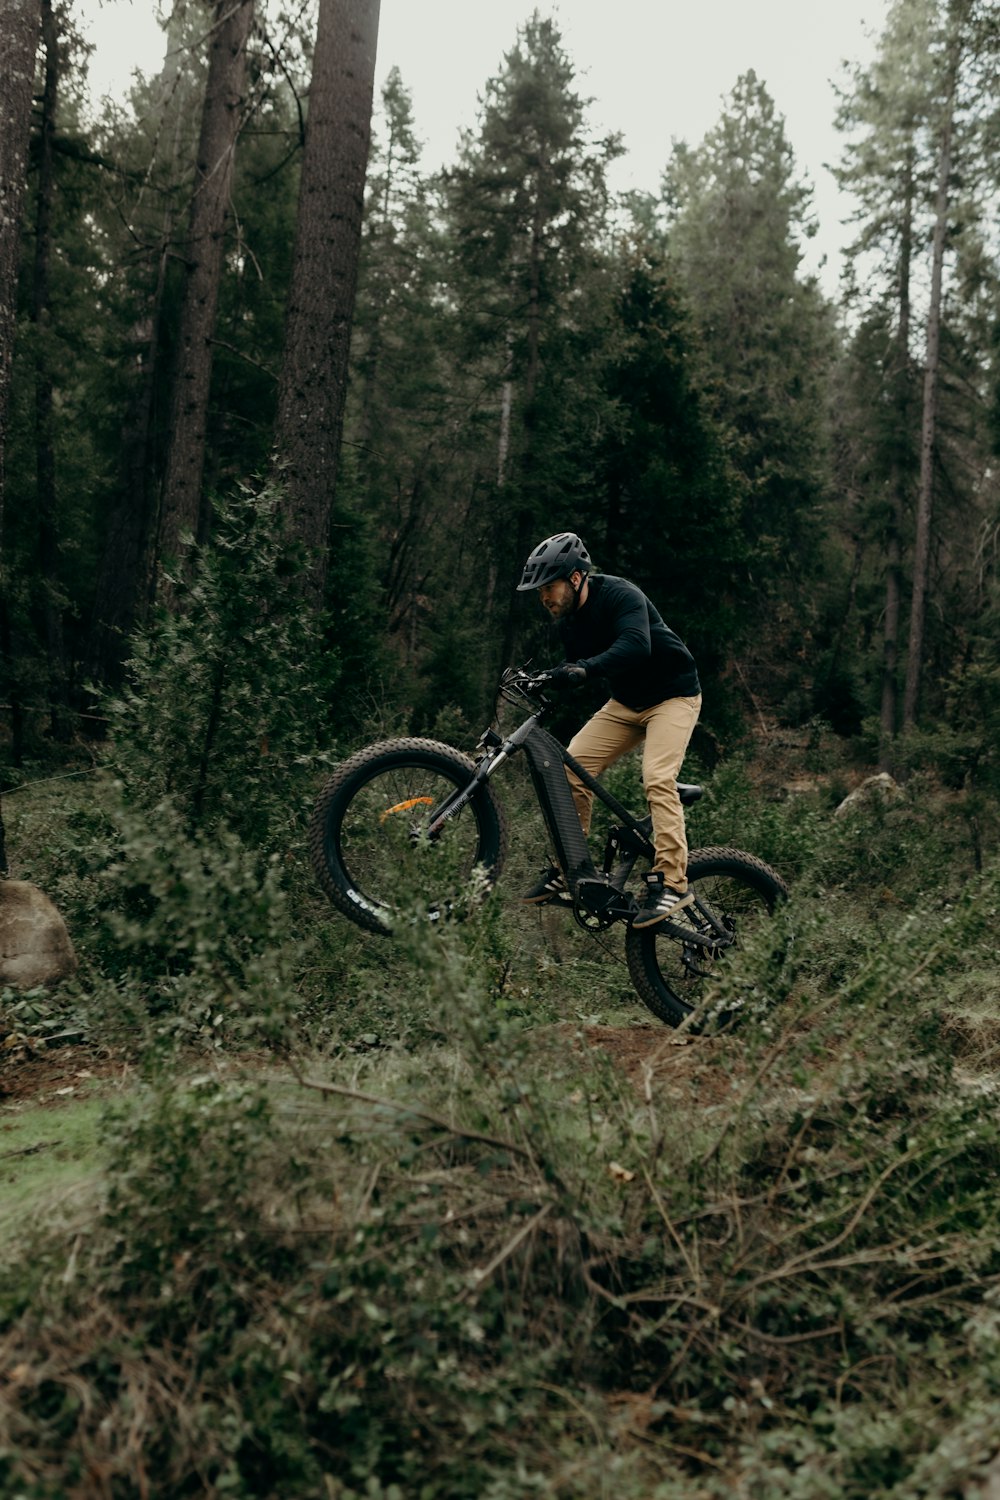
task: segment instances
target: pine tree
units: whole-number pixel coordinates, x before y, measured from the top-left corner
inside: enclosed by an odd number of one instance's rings
[[[873,490],[865,524],[883,552],[885,576],[884,635],[880,729],[882,764],[892,766],[896,731],[916,724],[928,662],[933,661],[937,680],[949,675],[947,636],[965,613],[958,581],[976,544],[979,480],[988,336],[983,318],[970,310],[988,284],[989,195],[996,192],[997,176],[987,141],[998,38],[987,7],[970,0],[898,0],[889,13],[873,68],[855,73],[838,121],[850,133],[840,177],[859,199],[859,227],[848,291],[867,328],[883,327],[886,354],[877,357],[880,376],[855,421],[860,442],[882,449],[883,459],[870,478],[889,489],[887,506]],[[897,713],[897,643],[906,579],[910,579],[909,633],[903,713]],[[953,624],[944,606],[949,592],[959,607]],[[946,503],[948,526],[937,523],[936,511]]]
[[[229,208],[236,143],[247,112],[247,47],[254,15],[254,0],[217,0],[208,38],[209,63],[202,110],[200,134],[185,248],[185,283],[181,305],[171,407],[170,433],[158,531],[157,556],[160,561],[178,560],[185,533],[204,538],[207,531],[207,513],[202,494],[213,340],[223,267],[224,233]],[[164,578],[159,586],[166,598],[172,593]]]
[[[491,569],[485,588],[486,613],[497,613],[503,623],[502,661],[513,655],[518,618],[509,583],[537,533],[554,529],[553,514],[570,514],[586,485],[587,445],[580,441],[584,409],[596,395],[596,356],[610,310],[605,241],[610,202],[606,173],[620,147],[616,138],[595,142],[588,133],[585,102],[575,90],[575,73],[554,23],[535,14],[522,28],[499,73],[485,85],[478,131],[465,134],[457,167],[446,177],[447,204],[465,368],[479,382],[481,419],[496,454],[492,534],[485,539]]]
[[[104,357],[86,379],[91,406],[105,418],[97,428],[108,478],[105,494],[95,488],[92,499],[100,540],[84,658],[87,674],[95,683],[119,686],[134,625],[143,621],[154,596],[158,503],[169,436],[170,382],[174,331],[179,321],[181,256],[176,252],[190,204],[190,183],[195,171],[198,123],[205,91],[203,29],[193,32],[192,19],[203,20],[202,12],[175,5],[167,21],[163,65],[153,78],[136,82],[127,111],[109,108],[96,120],[92,139],[102,164],[93,187],[90,217],[95,226],[93,257],[100,274],[99,305],[103,313]]]
[[[25,189],[35,60],[41,19],[40,0],[2,0],[0,7],[0,29],[5,39],[5,61],[0,73],[0,650],[9,676],[11,661],[11,638],[4,519],[9,398],[16,317],[17,277],[20,252],[21,211]],[[8,869],[3,821],[0,817],[0,875]]]
[[[911,349],[915,271],[921,204],[927,189],[926,165],[921,157],[920,143],[930,105],[925,67],[931,18],[930,5],[910,0],[891,12],[875,63],[869,70],[855,69],[851,88],[842,92],[837,127],[849,135],[838,179],[856,197],[858,233],[848,253],[845,294],[848,306],[863,311],[854,344],[854,373],[846,394],[854,418],[841,426],[854,431],[865,456],[866,490],[871,496],[859,521],[864,536],[873,536],[883,560],[882,652],[879,692],[879,762],[882,770],[893,770],[893,741],[897,728],[898,668],[904,585],[904,545],[918,461],[915,423],[919,400],[917,363]],[[879,372],[874,385],[867,372],[869,365]]]
[[[397,69],[391,70],[381,94],[381,116],[373,134],[359,266],[359,283],[352,349],[349,420],[354,495],[358,512],[383,538],[384,613],[400,659],[411,664],[417,653],[421,601],[438,552],[441,526],[449,501],[443,458],[453,397],[441,284],[441,250],[434,224],[431,187],[420,172],[421,147],[416,135],[410,96]]]
[[[791,572],[800,577],[803,557],[814,556],[827,480],[826,384],[833,348],[831,316],[814,279],[800,275],[803,239],[811,236],[810,190],[799,180],[783,123],[764,84],[750,71],[737,81],[719,121],[697,148],[676,147],[664,178],[664,198],[669,220],[668,243],[700,332],[705,359],[702,380],[714,394],[716,415],[736,437],[736,460],[748,485],[743,514],[753,553],[755,582],[763,600],[782,590]]]
[[[6,444],[8,400],[13,357],[16,316],[17,273],[20,256],[21,211],[27,178],[27,163],[35,62],[41,23],[41,0],[4,0],[0,9],[0,31],[5,39],[5,61],[0,73],[0,543],[3,535],[4,463]]]
[[[299,199],[295,254],[279,390],[275,443],[286,494],[290,528],[312,553],[311,588],[316,602],[322,598],[329,561],[331,507],[339,463],[371,121],[379,0],[320,0]]]
[[[586,523],[605,571],[624,574],[642,585],[695,651],[709,696],[717,696],[716,683],[742,642],[734,582],[747,563],[742,521],[743,483],[693,376],[697,353],[693,326],[670,263],[641,241],[624,249],[621,256],[622,286],[616,303],[617,327],[610,339],[604,382],[610,403],[606,432],[598,450],[601,515]]]

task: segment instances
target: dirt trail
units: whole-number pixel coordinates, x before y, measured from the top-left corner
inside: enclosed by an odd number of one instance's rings
[[[109,1058],[105,1052],[83,1046],[71,1046],[39,1051],[21,1045],[0,1053],[0,1107],[27,1104],[49,1104],[56,1107],[83,1091],[93,1092],[96,1080],[120,1083],[131,1068],[120,1059]]]
[[[689,1037],[654,1024],[632,1026],[561,1027],[572,1039],[582,1036],[587,1046],[602,1049],[641,1093],[648,1075],[661,1087],[665,1082],[706,1102],[717,1102],[729,1089],[729,1079],[718,1069],[717,1042],[713,1039]],[[109,1058],[104,1050],[74,1045],[45,1050],[19,1046],[0,1053],[0,1107],[29,1103],[58,1105],[84,1087],[90,1093],[101,1079],[119,1084],[131,1069],[121,1058]]]
[[[702,1106],[721,1103],[732,1093],[731,1067],[719,1065],[728,1042],[723,1038],[693,1036],[654,1024],[619,1027],[593,1025],[582,1028],[582,1036],[589,1047],[602,1049],[622,1071],[640,1094],[645,1095],[648,1078],[660,1094],[664,1089],[697,1102]]]

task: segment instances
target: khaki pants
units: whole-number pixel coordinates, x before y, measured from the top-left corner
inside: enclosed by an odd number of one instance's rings
[[[569,752],[594,777],[644,740],[642,771],[644,789],[652,818],[655,857],[652,870],[662,872],[665,884],[682,892],[687,889],[687,843],[683,811],[677,790],[677,778],[700,710],[701,696],[671,698],[644,710],[632,710],[612,698],[587,721],[569,743]],[[569,768],[566,769],[583,832],[589,833],[593,794]]]

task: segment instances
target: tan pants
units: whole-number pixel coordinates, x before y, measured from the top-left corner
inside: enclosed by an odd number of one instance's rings
[[[642,771],[644,789],[652,818],[655,855],[653,870],[662,872],[665,884],[682,892],[687,889],[687,843],[683,810],[677,790],[677,779],[701,706],[701,696],[671,698],[644,710],[632,710],[612,698],[587,721],[569,743],[569,752],[594,777],[644,740]],[[569,768],[566,769],[583,832],[589,832],[594,795]]]

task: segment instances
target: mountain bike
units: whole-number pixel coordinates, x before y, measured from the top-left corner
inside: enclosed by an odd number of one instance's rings
[[[580,764],[543,725],[555,705],[545,691],[551,674],[510,667],[501,676],[493,720],[480,738],[474,759],[446,744],[423,738],[390,739],[365,747],[340,764],[323,788],[312,812],[309,833],[310,858],[320,883],[337,910],[370,933],[385,935],[417,912],[433,922],[460,916],[500,877],[508,847],[508,818],[491,782],[497,771],[522,752],[568,890],[560,901],[586,931],[597,935],[618,923],[625,927],[625,951],[630,978],[642,1002],[663,1022],[676,1027],[692,1014],[719,962],[759,923],[770,918],[789,892],[780,876],[757,856],[728,846],[698,848],[689,853],[688,878],[695,901],[667,920],[637,930],[630,925],[642,895],[641,875],[654,858],[650,815],[636,816]],[[618,819],[608,831],[600,868],[594,864],[565,775],[568,765]],[[511,733],[500,732],[501,702],[516,707],[523,716]],[[679,784],[681,804],[689,807],[704,795],[701,785]]]

